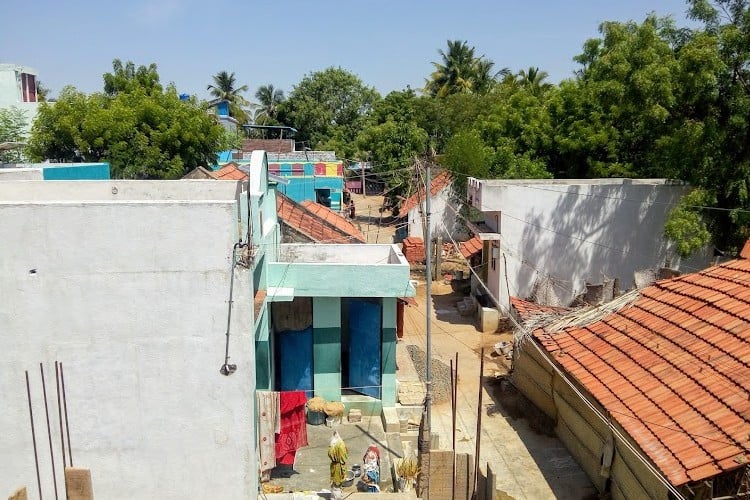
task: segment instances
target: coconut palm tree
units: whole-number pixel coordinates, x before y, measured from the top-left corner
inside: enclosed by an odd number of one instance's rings
[[[493,72],[494,63],[483,56],[476,57],[474,47],[469,46],[467,41],[447,40],[448,51],[439,50],[442,61],[432,63],[435,69],[426,83],[425,91],[431,96],[444,97],[451,94],[472,92],[479,93],[487,92],[499,76],[503,76],[508,72],[507,67],[497,72]]]
[[[425,90],[432,96],[443,97],[454,93],[467,92],[471,90],[474,73],[475,48],[469,46],[466,41],[447,40],[448,51],[438,50],[441,57],[441,62],[432,62],[435,69],[427,83]]]
[[[490,91],[499,80],[504,78],[511,73],[509,68],[505,67],[498,71],[494,71],[494,62],[481,56],[480,58],[476,59],[474,65],[474,79],[472,89],[473,92],[478,93],[485,93]]]
[[[213,97],[225,100],[229,102],[229,108],[230,115],[242,123],[247,122],[247,115],[242,107],[248,104],[248,101],[241,95],[248,90],[248,86],[244,85],[236,87],[236,78],[234,72],[221,71],[213,76],[214,83],[207,86],[208,89]]]
[[[254,121],[258,124],[272,124],[277,122],[278,106],[285,98],[283,90],[276,88],[271,84],[267,84],[259,87],[255,94],[259,106],[255,114]]]
[[[521,70],[518,74],[518,82],[521,86],[530,90],[533,95],[540,95],[550,88],[552,87],[552,84],[543,82],[548,78],[548,74],[546,71],[542,71],[537,67],[529,67],[528,70]]]

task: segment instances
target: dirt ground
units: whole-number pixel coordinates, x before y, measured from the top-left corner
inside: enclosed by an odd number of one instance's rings
[[[494,345],[502,341],[512,342],[512,332],[503,325],[495,333],[481,333],[475,328],[473,316],[461,316],[455,306],[464,296],[453,291],[448,280],[433,280],[430,332],[433,359],[447,364],[458,359],[458,378],[455,444],[456,452],[476,454],[476,435],[480,436],[480,470],[484,475],[489,465],[497,476],[496,498],[511,499],[579,499],[589,497],[594,491],[593,486],[563,445],[554,435],[552,423],[509,383],[510,358],[495,352]],[[405,351],[409,345],[426,346],[426,293],[424,269],[412,268],[412,279],[418,280],[416,305],[405,309],[404,337],[397,348]],[[432,430],[439,435],[439,449],[454,448],[452,411],[450,400],[432,405]],[[484,347],[484,370],[480,373],[481,353]],[[476,432],[479,411],[483,414],[480,429]],[[479,407],[480,386],[483,401]],[[399,369],[397,380],[402,376]]]
[[[456,254],[445,257],[439,276],[432,283],[430,334],[433,359],[445,365],[458,361],[457,404],[454,445],[451,400],[432,404],[432,430],[439,435],[439,449],[455,448],[458,453],[476,454],[476,436],[480,436],[480,472],[485,474],[489,465],[497,476],[496,499],[578,499],[590,497],[596,492],[585,474],[554,434],[552,422],[510,384],[508,374],[512,367],[510,357],[495,352],[494,346],[500,342],[512,342],[512,330],[503,321],[497,332],[483,333],[477,330],[473,316],[460,316],[456,305],[465,295],[453,291],[448,277],[458,269],[468,275],[468,265],[461,256]],[[411,265],[411,278],[418,282],[416,299],[417,305],[405,308],[404,337],[398,344],[399,369],[397,379],[416,377],[414,365],[410,361],[408,346],[426,348],[426,308],[425,265]],[[370,243],[391,243],[399,220],[391,218],[388,210],[381,214],[382,196],[364,196],[353,194],[356,207],[355,222]],[[484,349],[484,370],[480,373],[481,349]],[[481,428],[477,433],[477,423],[479,411],[482,415]],[[482,392],[482,405],[478,405],[480,387]]]
[[[399,220],[391,217],[390,211],[379,212],[384,200],[383,196],[377,195],[365,195],[351,193],[351,197],[355,204],[355,215],[354,222],[367,239],[367,243],[376,244],[388,244],[393,243],[393,237],[395,233],[395,227]]]

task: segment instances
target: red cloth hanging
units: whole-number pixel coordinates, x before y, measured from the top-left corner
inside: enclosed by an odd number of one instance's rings
[[[276,436],[276,441],[275,445],[277,462],[281,464],[290,465],[294,464],[297,449],[308,445],[306,428],[305,411],[305,405],[307,400],[305,391],[286,391],[280,393],[280,431]]]

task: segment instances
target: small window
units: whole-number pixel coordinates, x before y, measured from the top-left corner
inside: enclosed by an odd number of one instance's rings
[[[25,73],[21,73],[21,82],[22,88],[23,102],[37,102],[36,89],[36,83],[35,76],[30,74]]]

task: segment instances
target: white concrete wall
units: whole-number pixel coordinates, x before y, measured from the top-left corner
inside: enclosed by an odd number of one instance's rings
[[[11,64],[0,64],[0,108],[6,108],[15,107],[25,112],[28,128],[27,132],[30,131],[31,125],[38,111],[38,102],[23,102],[23,98],[22,91],[19,87],[16,75],[17,71],[34,75],[38,78],[37,71],[32,68]]]
[[[430,200],[431,224],[431,236],[434,238],[439,236],[447,238],[449,234],[453,235],[456,229],[457,217],[454,210],[448,205],[448,201],[450,193],[450,186],[440,191],[436,196],[432,196]],[[409,211],[407,216],[408,222],[408,236],[415,237],[424,238],[423,219],[421,212],[421,206],[418,205]]]
[[[621,290],[633,287],[633,271],[664,266],[666,258],[671,258],[673,266],[680,261],[671,251],[663,235],[664,224],[669,211],[689,187],[656,180],[599,179],[580,181],[476,181],[472,179],[469,184],[469,196],[475,206],[483,211],[485,222],[494,229],[499,222],[500,251],[494,270],[488,255],[488,287],[506,308],[509,295],[525,298],[531,294],[537,281],[546,277],[551,278],[553,291],[560,304],[566,305],[585,290],[585,283],[601,283],[606,278],[619,278]],[[684,272],[690,272],[707,264],[705,259],[685,267]]]
[[[27,182],[0,183],[0,201],[27,201],[32,202],[65,201],[79,202],[84,201],[138,201],[171,202],[175,200],[198,201],[226,200],[235,199],[240,191],[241,181],[201,180],[194,179],[149,181],[143,180],[120,180],[115,179],[104,181],[77,180],[73,181],[58,181],[42,183]]]
[[[0,201],[0,241],[14,243],[0,245],[0,293],[4,305],[0,310],[0,352],[3,358],[0,373],[0,472],[0,492],[8,494],[24,484],[36,496],[36,481],[24,375],[26,369],[30,375],[44,496],[52,498],[52,481],[38,364],[45,363],[59,489],[63,492],[53,361],[63,361],[74,466],[91,468],[95,497],[110,499],[254,498],[257,493],[257,467],[254,450],[254,344],[252,336],[252,282],[246,269],[236,273],[230,363],[237,363],[237,372],[227,378],[219,373],[224,357],[231,252],[237,229],[235,200],[226,197],[222,200],[190,202],[45,202],[25,203]],[[24,186],[28,196],[55,182]],[[90,182],[107,189],[113,182]]]
[[[0,181],[35,180],[43,180],[43,168],[21,168],[9,167],[7,168],[0,168]]]
[[[397,244],[373,244],[361,245],[339,244],[282,244],[280,248],[280,261],[295,263],[313,263],[373,265],[394,264],[409,265]]]

